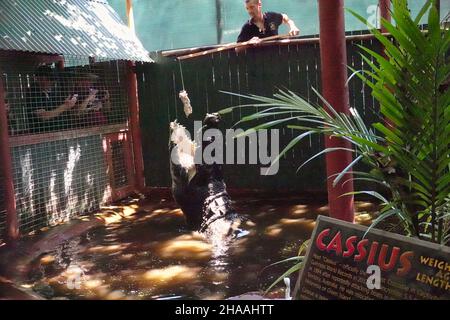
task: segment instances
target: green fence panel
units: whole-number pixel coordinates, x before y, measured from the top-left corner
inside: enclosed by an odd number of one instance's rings
[[[188,128],[189,132],[193,133],[193,120],[202,120],[206,113],[245,103],[245,99],[219,92],[223,91],[244,94],[254,94],[270,96],[279,89],[290,89],[312,103],[319,104],[319,99],[312,89],[320,90],[320,51],[318,43],[263,47],[248,50],[244,53],[237,55],[231,50],[180,62],[172,58],[159,57],[155,64],[139,64],[137,69],[138,73],[145,174],[147,185],[154,187],[168,187],[171,183],[169,168],[168,142],[169,138],[169,123],[176,119]],[[243,164],[229,164],[224,167],[226,181],[230,187],[241,189],[259,189],[273,191],[324,191],[326,186],[325,171],[325,163],[323,158],[313,161],[297,174],[296,169],[301,164],[323,148],[322,136],[316,136],[303,141],[281,159],[279,173],[274,176],[261,176],[260,171],[261,165]],[[369,123],[378,119],[378,107],[370,94],[370,90],[357,77],[353,77],[349,84],[351,106],[357,108]],[[367,68],[360,57],[358,44],[369,46],[378,51],[382,50],[376,41],[366,40],[348,42],[348,64],[358,70]],[[223,129],[230,128],[244,116],[256,112],[256,107],[235,110],[224,117]],[[182,104],[178,97],[182,84],[180,66],[183,74],[185,88],[189,95],[194,112],[188,120],[184,115]],[[280,127],[280,150],[300,132]]]

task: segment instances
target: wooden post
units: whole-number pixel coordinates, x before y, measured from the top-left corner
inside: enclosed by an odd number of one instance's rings
[[[381,23],[381,18],[382,18],[390,22],[391,20],[390,5],[390,1],[392,0],[379,0],[380,16],[380,25],[381,31],[382,33],[386,33],[387,31]]]
[[[133,151],[134,164],[136,177],[135,178],[135,187],[138,191],[143,192],[145,187],[144,170],[144,166],[142,148],[142,141],[141,137],[139,108],[138,99],[137,82],[137,78],[135,72],[135,64],[129,60],[128,65],[128,98],[130,114],[130,122]]]
[[[8,122],[8,116],[5,103],[5,93],[3,83],[3,79],[0,72],[0,160],[2,163],[0,167],[4,178],[5,201],[6,217],[6,223],[5,238],[9,241],[17,240],[19,237],[19,230],[17,214],[16,210],[15,193],[13,179],[13,169],[9,143]]]
[[[348,89],[345,84],[347,80],[347,58],[345,32],[344,11],[344,0],[319,0],[320,42],[322,85],[322,92],[324,97],[333,107],[338,112],[349,113],[349,96]],[[330,216],[339,219],[351,222],[354,222],[354,196],[342,196],[342,195],[353,191],[353,184],[350,180],[344,186],[343,182],[352,178],[352,174],[347,174],[336,187],[333,187],[333,178],[327,179],[328,196]],[[344,170],[352,161],[352,153],[347,151],[338,151],[327,153],[326,158],[327,177],[329,177]],[[325,143],[326,148],[351,148],[351,144],[343,139],[326,137],[325,136]]]
[[[140,125],[139,105],[138,101],[137,80],[135,72],[135,63],[129,60],[127,68],[128,94],[128,98],[130,114],[130,122],[131,136],[135,173],[135,189],[140,192],[144,192],[145,187],[143,153],[142,152],[142,143]],[[126,0],[127,10],[128,27],[135,33],[134,19],[133,12],[132,0]]]

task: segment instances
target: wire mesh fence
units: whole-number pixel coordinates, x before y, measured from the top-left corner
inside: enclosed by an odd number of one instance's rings
[[[11,136],[26,135],[86,128],[126,122],[128,114],[125,83],[126,83],[125,62],[116,61],[92,62],[76,57],[69,57],[64,60],[64,67],[54,64],[43,64],[37,65],[31,61],[13,61],[17,59],[10,56],[0,56],[0,62],[6,66],[3,71],[6,94],[6,101],[9,108],[9,131]]]
[[[113,179],[115,187],[119,188],[128,185],[128,177],[125,158],[125,154],[124,141],[116,141],[111,143],[112,158],[114,170],[114,175]]]
[[[6,217],[5,198],[5,189],[4,191],[5,181],[2,172],[4,171],[0,170],[0,242],[0,246],[4,243],[4,239],[3,235],[5,234],[6,226]],[[1,166],[4,164],[0,163],[0,168],[1,169],[2,169]]]
[[[66,221],[75,216],[99,209],[101,205],[112,200],[113,186],[125,186],[131,179],[125,178],[132,168],[127,164],[131,153],[119,149],[130,148],[127,138],[112,147],[111,142],[104,137],[113,134],[127,135],[129,114],[127,84],[127,61],[97,61],[88,57],[47,55],[6,51],[0,51],[0,66],[5,94],[5,104],[7,113],[10,148],[12,160],[16,205],[21,235]],[[6,215],[0,204],[0,233],[4,228]],[[0,199],[4,193],[0,191]]]
[[[108,181],[106,163],[103,158],[101,136],[91,136],[81,138],[46,142],[30,145],[14,147],[12,150],[14,178],[14,185],[16,193],[16,205],[21,233],[27,233],[46,226],[63,222],[77,215],[90,212],[99,209],[100,205],[108,201],[110,197],[110,191],[108,187]]]

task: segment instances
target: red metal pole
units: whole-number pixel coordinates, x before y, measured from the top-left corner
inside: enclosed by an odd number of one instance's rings
[[[144,166],[142,148],[142,144],[139,115],[139,109],[137,85],[137,78],[135,72],[135,63],[130,61],[128,64],[128,92],[130,111],[130,123],[132,140],[134,164],[136,177],[135,178],[135,187],[139,192],[144,193],[145,191]],[[133,33],[135,33],[133,10],[132,0],[126,0],[126,9],[128,26]]]
[[[349,96],[348,89],[345,84],[347,80],[347,58],[345,32],[344,11],[344,0],[319,0],[320,40],[321,65],[322,81],[322,92],[324,97],[333,107],[337,112],[349,113]],[[336,187],[333,187],[333,178],[327,179],[329,210],[331,217],[351,222],[354,222],[354,200],[353,196],[340,196],[346,193],[353,191],[353,183],[349,182],[343,185],[343,182],[351,178],[352,174],[347,174]],[[345,151],[337,151],[326,154],[327,178],[343,170],[352,162],[352,153]],[[343,139],[332,138],[325,136],[325,148],[351,148],[351,144]]]
[[[144,166],[142,148],[142,143],[140,125],[138,97],[137,86],[137,78],[135,72],[135,64],[131,60],[128,64],[128,94],[130,110],[130,123],[132,140],[133,150],[134,163],[136,176],[135,183],[135,188],[139,191],[143,193],[145,187],[144,170]]]
[[[391,0],[379,0],[380,16],[382,18],[390,22],[391,21],[390,4]],[[381,18],[380,20],[381,32],[383,33],[387,32],[386,28],[381,24]]]
[[[4,179],[5,198],[6,220],[5,238],[9,240],[15,240],[19,238],[19,231],[15,199],[15,193],[13,179],[13,172],[12,159],[9,146],[8,117],[5,102],[5,95],[2,76],[0,72],[0,160],[2,163],[1,168]]]

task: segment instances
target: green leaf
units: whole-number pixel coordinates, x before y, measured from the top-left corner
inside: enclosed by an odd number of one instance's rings
[[[431,5],[432,0],[427,0],[423,6],[420,10],[414,21],[415,24],[418,25],[419,25],[420,21],[422,18],[426,13],[429,9]]]
[[[370,195],[380,200],[384,203],[386,204],[390,202],[384,197],[382,195],[375,191],[355,191],[353,192],[349,192],[341,195],[340,197],[342,197],[352,195],[365,194]]]
[[[295,119],[297,117],[287,117],[289,118],[285,118],[271,121],[251,128],[235,136],[234,138],[238,138],[243,137],[256,132],[259,130],[270,128],[282,123]]]
[[[343,177],[343,176],[347,174],[350,169],[358,162],[362,159],[363,156],[361,155],[355,159],[337,176],[333,182],[333,187],[337,187],[336,186]]]
[[[280,153],[273,161],[271,167],[279,161],[283,156],[299,142],[306,137],[309,136],[314,133],[313,131],[309,131],[299,135],[290,141],[289,143]]]
[[[273,266],[286,263],[289,262],[295,262],[297,263],[303,261],[305,257],[303,256],[295,256],[293,257],[287,258],[280,261],[278,261],[267,266],[262,269],[260,273],[262,273],[267,269]]]
[[[392,209],[382,214],[373,221],[366,231],[363,236],[363,240],[365,238],[367,234],[381,222],[394,215],[398,214],[399,210],[393,209]]]
[[[296,171],[298,174],[298,171],[308,163],[315,159],[315,158],[319,157],[323,154],[330,153],[328,152],[343,151],[354,152],[354,150],[347,148],[339,147],[335,147],[337,148],[328,148],[321,151],[316,154],[303,163]]]
[[[265,292],[266,295],[271,289],[285,278],[298,271],[303,267],[304,262],[303,261],[297,264],[296,264],[289,269],[285,272],[274,282],[273,282]]]

